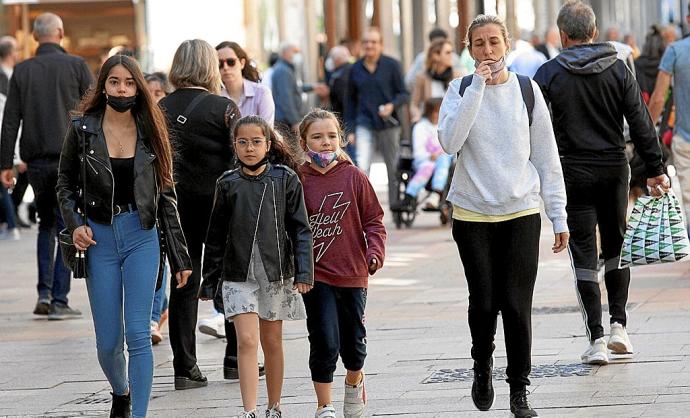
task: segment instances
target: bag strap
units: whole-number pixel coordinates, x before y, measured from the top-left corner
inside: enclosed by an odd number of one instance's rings
[[[516,74],[520,87],[522,98],[528,113],[529,126],[532,125],[535,102],[534,92],[532,87],[530,78],[522,75]],[[466,89],[471,85],[473,74],[462,77],[459,93],[462,98]]]
[[[533,112],[535,104],[534,90],[533,89],[530,78],[524,75],[516,74],[519,83],[523,101],[526,106],[528,114],[529,126],[531,126],[533,121]]]
[[[174,122],[178,130],[181,130],[187,121],[188,117],[197,106],[199,104],[210,94],[205,91],[203,91],[195,97],[188,105],[182,113],[177,116]]]
[[[473,74],[469,74],[471,75],[464,76],[461,81],[461,84],[459,90],[459,94],[462,98],[466,89],[468,87],[471,85],[472,81]]]

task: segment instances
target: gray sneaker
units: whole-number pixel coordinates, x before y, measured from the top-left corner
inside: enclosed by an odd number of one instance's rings
[[[33,312],[33,314],[38,315],[49,315],[50,311],[50,300],[48,299],[38,299],[37,303]]]
[[[81,311],[72,308],[66,305],[51,304],[48,316],[48,320],[60,320],[78,318],[82,316]]]

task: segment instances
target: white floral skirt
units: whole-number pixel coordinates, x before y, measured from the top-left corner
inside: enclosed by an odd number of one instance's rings
[[[306,312],[302,298],[298,291],[293,289],[293,278],[286,280],[282,283],[278,281],[273,282],[269,281],[262,262],[258,246],[255,242],[246,282],[224,281],[222,287],[223,304],[226,318],[230,319],[236,315],[247,313],[257,313],[260,318],[266,320],[301,320],[306,318]]]

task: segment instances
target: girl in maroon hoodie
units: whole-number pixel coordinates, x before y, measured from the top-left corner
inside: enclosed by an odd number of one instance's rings
[[[339,354],[347,370],[345,382],[344,417],[349,418],[362,416],[366,401],[363,367],[366,354],[366,331],[364,323],[364,314],[369,276],[382,267],[384,258],[386,233],[382,220],[383,212],[376,195],[365,174],[356,167],[342,150],[343,136],[338,120],[333,113],[318,108],[306,115],[299,126],[300,143],[310,160],[300,167],[309,221],[313,236],[315,285],[312,291],[303,295],[306,309],[310,346],[309,366],[318,401],[317,418],[336,417],[331,397],[333,377]]]

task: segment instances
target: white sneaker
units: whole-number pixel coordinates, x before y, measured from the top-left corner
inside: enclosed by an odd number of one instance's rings
[[[11,229],[7,229],[3,231],[0,232],[0,240],[4,240],[13,241],[20,240],[21,236],[18,228],[15,228]]]
[[[257,410],[252,410],[254,411],[243,411],[239,416],[239,418],[258,418],[256,411]]]
[[[336,418],[336,411],[333,405],[332,404],[328,404],[326,405],[318,408],[315,414],[315,418]]]
[[[617,323],[611,323],[611,334],[608,343],[607,347],[611,350],[613,354],[633,354],[633,347],[629,339],[626,329],[621,324]]]
[[[223,313],[216,312],[216,314],[210,318],[203,319],[199,320],[198,327],[199,331],[204,334],[219,338],[225,338],[225,317]]]
[[[441,201],[441,197],[439,193],[433,192],[432,192],[426,200],[424,207],[427,210],[435,210],[439,208]]]
[[[359,418],[363,415],[366,403],[365,375],[362,372],[362,378],[360,382],[357,386],[352,386],[346,383],[345,382],[344,401],[343,411],[345,418]]]
[[[587,350],[582,354],[581,359],[584,364],[600,365],[604,365],[608,364],[608,352],[606,342],[604,337],[602,337],[589,344],[590,345]]]

